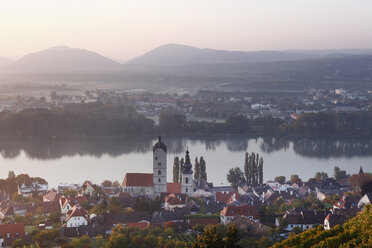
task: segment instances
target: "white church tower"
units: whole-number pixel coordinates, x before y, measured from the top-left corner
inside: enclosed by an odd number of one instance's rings
[[[153,183],[155,196],[160,196],[161,193],[166,192],[167,192],[167,148],[165,144],[161,142],[161,137],[160,135],[158,141],[153,147]]]
[[[192,165],[190,161],[189,152],[187,148],[186,154],[184,167],[182,173],[181,192],[182,193],[186,194],[189,196],[193,196],[193,176]]]

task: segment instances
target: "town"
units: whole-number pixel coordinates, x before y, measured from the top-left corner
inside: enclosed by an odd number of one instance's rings
[[[323,172],[317,172],[314,177],[304,182],[295,174],[288,179],[279,175],[273,179],[263,183],[264,159],[257,154],[246,152],[244,168],[234,167],[227,172],[227,180],[232,186],[217,186],[207,180],[208,165],[201,154],[195,154],[187,149],[183,158],[175,157],[173,163],[172,182],[167,182],[167,156],[168,148],[160,135],[153,147],[153,158],[152,173],[124,173],[122,183],[106,180],[99,185],[95,184],[88,180],[80,184],[61,184],[55,189],[49,189],[48,184],[44,179],[23,174],[17,175],[11,170],[7,178],[0,180],[1,197],[0,210],[0,246],[18,246],[36,244],[42,247],[54,246],[71,247],[83,247],[83,242],[87,242],[93,247],[118,247],[117,231],[127,229],[131,232],[146,236],[144,243],[148,241],[148,236],[152,232],[165,239],[162,244],[169,242],[169,247],[190,247],[203,232],[211,227],[237,227],[241,235],[240,242],[260,247],[265,247],[307,230],[323,225],[325,230],[341,225],[357,215],[362,209],[372,201],[372,173],[364,172],[362,167],[351,175],[337,167],[334,168],[334,174],[332,178]]]

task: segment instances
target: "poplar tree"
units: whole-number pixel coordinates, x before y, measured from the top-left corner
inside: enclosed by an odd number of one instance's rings
[[[263,158],[261,157],[259,161],[259,182],[262,186],[263,182]]]
[[[250,167],[249,156],[248,151],[247,153],[246,151],[245,156],[244,171],[245,177],[248,185],[252,184],[251,183]]]
[[[174,159],[173,170],[173,181],[174,183],[178,183],[179,182],[180,174],[180,162],[178,157],[177,155]]]
[[[199,180],[201,179],[200,166],[199,161],[198,163],[198,159],[197,156],[195,160],[194,173],[194,178],[195,180]]]
[[[200,157],[200,179],[205,181],[206,183],[207,179],[206,164],[206,163],[203,157]]]
[[[182,174],[184,167],[184,158],[181,158],[180,162],[179,177],[179,182],[182,182]]]

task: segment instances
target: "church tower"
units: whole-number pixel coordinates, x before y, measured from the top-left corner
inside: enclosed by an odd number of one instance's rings
[[[153,147],[153,180],[154,192],[155,196],[160,196],[160,194],[167,191],[167,148],[165,144],[161,142],[161,137],[160,135],[158,141]]]
[[[192,196],[193,194],[193,176],[192,165],[190,161],[189,152],[187,148],[186,154],[184,167],[182,173],[181,192],[182,193],[189,195],[187,196]]]

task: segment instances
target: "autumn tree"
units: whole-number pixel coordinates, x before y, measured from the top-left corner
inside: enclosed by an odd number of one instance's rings
[[[200,174],[200,164],[197,157],[195,158],[194,171],[194,178],[195,180],[199,180],[201,179]]]
[[[180,161],[177,155],[174,159],[173,168],[173,182],[176,183],[180,182]]]
[[[200,177],[202,181],[203,179],[206,183],[207,179],[206,163],[203,157],[200,157]]]

